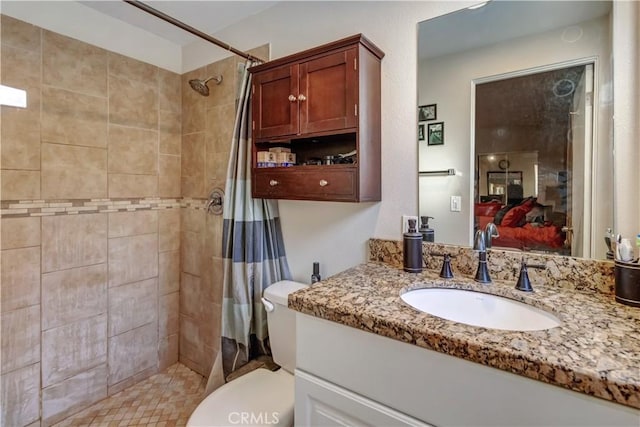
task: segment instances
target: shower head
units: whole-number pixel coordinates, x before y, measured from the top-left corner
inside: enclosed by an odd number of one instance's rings
[[[217,85],[222,82],[222,75],[218,76],[213,76],[205,80],[195,79],[189,80],[189,83],[192,89],[193,89],[199,93],[204,96],[209,96],[209,89],[206,83],[211,80],[215,80]]]

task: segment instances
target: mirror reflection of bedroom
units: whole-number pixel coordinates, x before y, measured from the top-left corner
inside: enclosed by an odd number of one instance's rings
[[[475,206],[474,210],[475,228],[484,228],[488,222],[497,224],[500,236],[494,239],[493,246],[577,256],[582,255],[588,236],[585,236],[582,199],[586,193],[584,188],[585,160],[590,157],[592,116],[593,64],[582,64],[562,68],[488,81],[475,85]]]

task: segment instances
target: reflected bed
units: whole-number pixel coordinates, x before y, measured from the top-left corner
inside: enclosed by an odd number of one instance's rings
[[[563,224],[559,221],[552,221],[546,218],[553,216],[545,212],[546,207],[537,203],[535,198],[528,198],[515,205],[504,205],[500,202],[476,203],[474,210],[476,230],[485,228],[486,224],[493,222],[497,227],[500,237],[495,237],[492,243],[493,247],[501,247],[512,248],[527,251],[538,251],[562,254],[568,254],[569,250],[565,246],[566,235],[562,230]]]

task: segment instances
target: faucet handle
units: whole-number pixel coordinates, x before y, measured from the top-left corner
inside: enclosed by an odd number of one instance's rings
[[[440,257],[448,257],[452,259],[455,258],[457,256],[447,252],[429,252],[429,255]]]
[[[516,284],[516,289],[524,292],[533,292],[533,288],[530,281],[528,274],[528,268],[541,269],[546,269],[546,265],[536,264],[527,264],[526,259],[522,258],[520,271],[518,280]]]
[[[431,252],[427,254],[435,257],[439,256],[443,257],[443,263],[442,268],[440,273],[440,277],[445,278],[452,278],[454,277],[450,262],[452,258],[456,258],[456,255],[453,255],[447,252],[445,253],[435,252]],[[426,267],[426,257],[424,261]]]
[[[443,263],[440,275],[441,278],[449,279],[454,277],[450,262],[452,258],[456,257],[446,252],[443,256]]]

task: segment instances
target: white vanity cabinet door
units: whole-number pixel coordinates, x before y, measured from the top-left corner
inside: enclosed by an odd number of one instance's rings
[[[401,426],[434,427],[371,400],[302,371],[296,370],[295,375],[295,426],[346,426],[353,427],[376,426]]]

